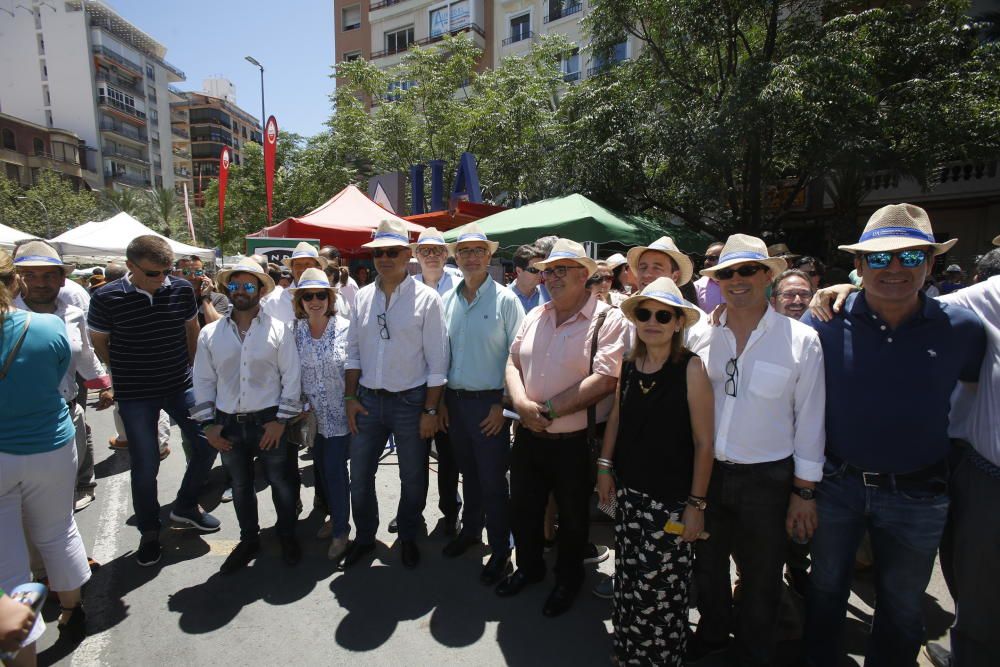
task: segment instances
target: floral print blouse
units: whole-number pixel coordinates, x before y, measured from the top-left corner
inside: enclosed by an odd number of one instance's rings
[[[345,371],[347,334],[349,321],[341,317],[330,317],[325,331],[319,339],[313,339],[307,319],[298,319],[294,321],[295,340],[302,364],[302,388],[305,399],[316,416],[318,433],[324,437],[349,435],[344,398],[345,390]]]

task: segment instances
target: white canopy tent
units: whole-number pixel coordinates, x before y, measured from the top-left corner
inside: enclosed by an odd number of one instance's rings
[[[12,251],[16,242],[21,240],[35,238],[34,236],[28,233],[0,224],[0,248],[10,251]]]
[[[128,244],[138,236],[152,234],[165,239],[171,247],[175,257],[195,255],[207,262],[214,261],[214,250],[199,248],[178,242],[156,233],[125,212],[121,212],[106,220],[88,222],[64,233],[50,240],[66,262],[80,262],[110,260],[124,257]]]

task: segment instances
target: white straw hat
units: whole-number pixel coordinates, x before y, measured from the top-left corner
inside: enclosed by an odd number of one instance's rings
[[[450,255],[450,249],[445,241],[442,233],[434,227],[427,227],[419,236],[417,242],[409,244],[411,250],[416,252],[419,246],[424,245],[443,246],[447,248]]]
[[[720,253],[719,261],[715,266],[701,269],[701,275],[714,276],[719,270],[743,263],[759,263],[765,265],[776,276],[787,268],[787,263],[785,259],[769,256],[767,247],[762,239],[742,234],[734,234],[729,237]]]
[[[217,284],[221,293],[228,294],[228,290],[227,286],[232,275],[238,273],[250,273],[260,280],[262,285],[260,294],[262,298],[274,290],[275,284],[272,278],[263,270],[259,264],[248,257],[243,257],[234,267],[220,271],[217,275]]]
[[[56,250],[43,241],[35,240],[26,242],[18,247],[14,254],[13,261],[15,268],[22,267],[60,267],[65,275],[69,275],[75,269],[75,265],[65,264]]]
[[[622,265],[627,263],[628,261],[625,256],[620,253],[615,253],[604,260],[609,269],[613,270]]]
[[[992,243],[996,246],[1000,246],[1000,235],[999,235],[993,239]]]
[[[497,250],[499,246],[498,242],[489,240],[476,222],[472,222],[460,228],[456,241],[448,244],[450,254],[454,255],[456,250],[460,244],[474,242],[483,242],[487,243],[490,254],[494,254]]]
[[[314,259],[319,263],[320,267],[325,269],[328,264],[327,259],[319,255],[318,250],[312,244],[303,241],[299,243],[293,251],[291,256],[282,260],[285,267],[291,268],[292,261],[302,258]]]
[[[957,243],[957,238],[941,243],[936,242],[928,215],[924,209],[915,205],[903,203],[884,206],[873,213],[866,225],[857,244],[839,246],[840,250],[855,253],[861,253],[894,251],[923,246],[932,246],[934,256],[946,252]]]
[[[676,283],[668,277],[662,277],[656,279],[639,293],[631,296],[623,301],[620,306],[623,314],[630,322],[637,323],[633,312],[643,301],[651,299],[668,306],[681,309],[685,317],[685,328],[692,326],[698,321],[702,314],[701,309],[684,299]]]
[[[647,251],[651,250],[663,253],[672,258],[680,270],[678,285],[684,285],[691,280],[693,273],[693,265],[691,261],[676,245],[671,237],[663,236],[647,246],[639,246],[631,248],[628,252],[627,261],[633,274],[637,276],[638,272],[637,268],[640,257]]]
[[[298,290],[307,289],[326,289],[336,294],[336,289],[331,285],[327,276],[323,270],[315,268],[308,268],[302,274],[299,280],[294,287],[286,288],[294,295]]]
[[[393,219],[383,219],[379,224],[373,236],[373,240],[360,246],[366,248],[397,247],[410,248],[409,236],[404,221]]]
[[[554,244],[547,258],[536,263],[535,267],[541,270],[548,268],[553,262],[563,259],[573,260],[588,270],[588,277],[594,274],[597,269],[597,263],[586,255],[586,252],[582,244],[572,240],[563,238],[558,238]]]

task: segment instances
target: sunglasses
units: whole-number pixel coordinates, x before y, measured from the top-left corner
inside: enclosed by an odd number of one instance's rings
[[[610,283],[614,280],[613,276],[598,276],[591,279],[593,283],[597,284],[600,283]]]
[[[182,275],[188,276],[193,275],[198,277],[202,277],[206,274],[204,270],[200,270],[182,269]]]
[[[390,340],[390,335],[389,330],[387,322],[387,317],[385,313],[377,315],[377,321],[380,328],[380,337],[384,340]]]
[[[328,294],[325,290],[320,292],[311,292],[302,294],[301,300],[305,302],[311,302],[314,298],[320,301],[326,301],[328,297]]]
[[[487,253],[487,249],[480,247],[476,247],[474,248],[464,248],[456,250],[456,255],[463,258],[473,257],[480,258],[484,257]]]
[[[645,322],[649,321],[651,317],[655,316],[656,321],[661,324],[668,324],[673,318],[673,313],[665,310],[652,311],[646,308],[635,308],[634,315],[637,320],[641,322]]]
[[[172,269],[167,269],[155,271],[141,269],[142,273],[147,277],[152,278],[157,278],[161,276],[167,277],[172,273]]]
[[[865,253],[865,259],[867,264],[870,269],[885,269],[890,265],[893,257],[898,258],[903,268],[915,268],[920,266],[927,260],[927,252],[923,250],[906,250],[897,252],[881,252]]]
[[[380,249],[373,249],[372,253],[375,258],[380,258],[384,256],[388,257],[390,259],[396,259],[402,251],[399,249],[390,249],[386,250]]]
[[[522,270],[532,274],[538,274],[542,272],[538,269],[534,267],[527,267]]]
[[[553,276],[557,278],[564,278],[570,269],[582,269],[586,267],[576,266],[571,267],[565,266],[560,266],[552,269],[546,269],[541,271],[541,275],[546,279],[552,278]]]
[[[742,277],[750,277],[755,275],[762,270],[766,270],[765,266],[758,264],[746,264],[734,269],[728,268],[719,270],[714,273],[717,280],[729,280],[736,274]]]
[[[446,249],[442,247],[420,247],[417,252],[421,256],[426,257],[430,257],[442,255],[446,254]]]
[[[737,394],[738,375],[739,377],[737,362],[736,358],[731,358],[726,365],[725,371],[727,375],[727,380],[725,384],[725,392],[727,395],[735,398]]]
[[[227,283],[227,288],[230,293],[235,293],[241,288],[248,294],[254,294],[257,290],[257,284],[254,282],[244,282],[240,283],[235,281]]]

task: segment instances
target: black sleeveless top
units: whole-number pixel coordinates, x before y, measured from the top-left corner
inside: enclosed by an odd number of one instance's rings
[[[650,374],[640,373],[632,361],[625,362],[622,369],[622,385],[618,432],[614,454],[614,463],[618,485],[648,494],[657,501],[670,504],[682,501],[689,495],[693,476],[694,446],[687,395],[686,376],[688,362],[695,354],[686,350],[678,362],[666,361],[660,370]]]

